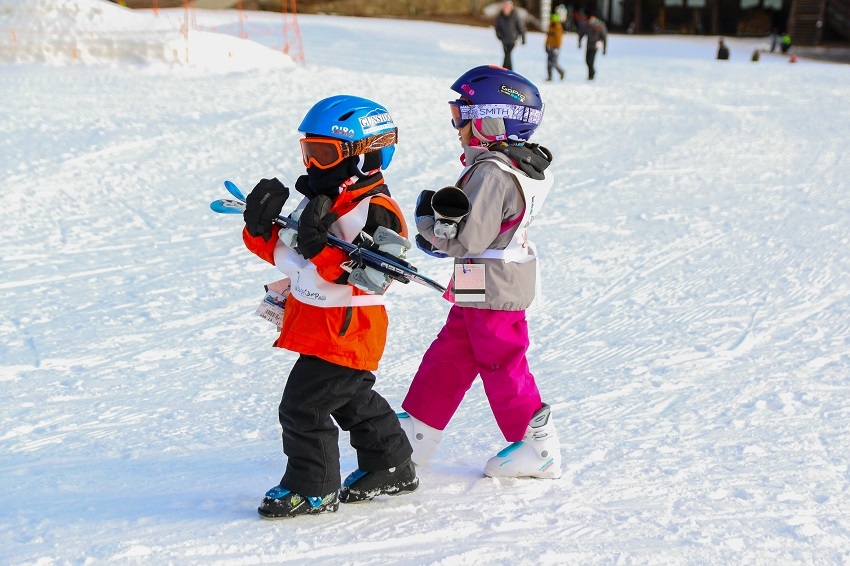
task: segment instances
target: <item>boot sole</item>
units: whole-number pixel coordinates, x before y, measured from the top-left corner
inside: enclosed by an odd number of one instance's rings
[[[344,499],[341,493],[339,501],[344,504],[351,504],[369,501],[381,495],[397,496],[412,492],[417,490],[419,485],[419,480],[417,476],[411,483],[404,485],[393,491],[384,491],[372,494],[369,492],[348,492],[348,496]],[[352,499],[352,497],[357,497],[356,499]]]
[[[563,475],[560,473],[556,474],[526,474],[504,475],[499,475],[497,474],[491,475],[484,472],[484,477],[495,478],[495,479],[502,478],[520,478],[543,479],[558,479]]]
[[[306,515],[313,515],[336,512],[339,507],[338,502],[335,506],[324,508],[320,510],[311,510],[290,515],[284,515],[266,514],[258,508],[258,513],[263,520],[274,520],[289,519]]]
[[[314,515],[335,512],[339,509],[339,501],[337,500],[330,506],[315,508],[310,508],[310,509],[292,514],[281,515],[272,513],[265,511],[261,508],[258,508],[257,511],[261,518],[268,520],[276,520],[293,518],[304,515]]]

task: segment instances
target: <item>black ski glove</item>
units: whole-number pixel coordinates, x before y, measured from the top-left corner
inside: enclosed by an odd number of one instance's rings
[[[434,194],[431,202],[435,217],[434,232],[435,237],[442,239],[453,239],[457,237],[460,222],[467,216],[470,210],[470,202],[466,194],[456,186],[449,186],[441,189]]]
[[[307,203],[298,220],[299,224],[297,239],[297,251],[307,259],[311,259],[320,253],[327,244],[328,229],[338,218],[338,213],[330,211],[332,204],[331,199],[324,195],[318,195]]]
[[[262,236],[266,242],[271,238],[272,228],[275,219],[280,213],[289,195],[289,189],[282,184],[276,177],[272,179],[262,179],[246,198],[246,205],[243,217],[248,233],[254,236]]]

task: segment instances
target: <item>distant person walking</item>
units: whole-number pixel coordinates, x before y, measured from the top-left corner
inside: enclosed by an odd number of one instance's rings
[[[559,14],[553,13],[550,18],[550,23],[545,44],[545,48],[547,55],[547,81],[552,81],[552,70],[555,69],[559,74],[562,81],[565,76],[565,71],[558,65],[558,58],[564,31]]]
[[[729,50],[725,43],[723,38],[720,38],[718,44],[718,49],[716,58],[719,60],[728,60],[730,55]]]
[[[582,45],[582,40],[587,33],[587,29],[588,19],[583,10],[580,10],[574,14],[575,25],[578,38],[578,48],[580,49]]]
[[[770,51],[771,53],[775,51],[779,43],[779,35],[778,28],[774,27],[770,36],[771,40],[771,44]]]
[[[595,60],[599,42],[602,42],[603,56],[607,51],[607,27],[603,21],[599,19],[594,15],[591,15],[588,20],[586,28],[587,41],[586,44],[586,62],[588,69],[588,80],[593,80],[595,76]]]
[[[564,4],[560,4],[555,8],[554,12],[558,15],[564,32],[571,31],[571,23],[572,19],[570,11]]]
[[[780,38],[780,49],[783,54],[787,53],[791,47],[792,44],[790,35],[787,33],[783,33]]]
[[[502,66],[507,69],[513,70],[511,54],[518,40],[522,39],[522,44],[526,44],[526,32],[525,25],[514,10],[513,3],[511,0],[503,0],[501,10],[495,21],[494,26],[497,38],[501,41],[504,51],[504,58]]]

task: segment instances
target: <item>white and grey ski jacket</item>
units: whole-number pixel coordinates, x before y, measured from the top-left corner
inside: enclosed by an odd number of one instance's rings
[[[480,147],[464,147],[464,153],[467,165],[457,183],[470,200],[470,213],[460,222],[457,239],[437,239],[434,234],[434,218],[425,216],[417,221],[418,232],[436,248],[455,258],[455,265],[469,263],[485,265],[485,299],[481,302],[462,302],[457,306],[497,310],[523,310],[529,307],[534,298],[537,279],[537,258],[535,249],[527,234],[530,222],[538,212],[553,182],[551,174],[546,170],[550,161],[543,159],[534,160],[534,179],[516,167],[513,161],[503,153]]]

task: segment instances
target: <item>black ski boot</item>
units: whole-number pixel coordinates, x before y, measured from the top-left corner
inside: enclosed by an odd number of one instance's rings
[[[382,494],[395,495],[414,491],[418,488],[419,482],[414,465],[409,459],[402,464],[388,470],[368,472],[357,469],[346,478],[340,491],[339,500],[343,503],[352,503],[369,500]]]
[[[323,497],[303,497],[288,490],[279,485],[267,492],[258,510],[259,515],[267,519],[274,519],[287,518],[307,514],[315,514],[338,511],[339,506],[339,499],[336,491]]]

